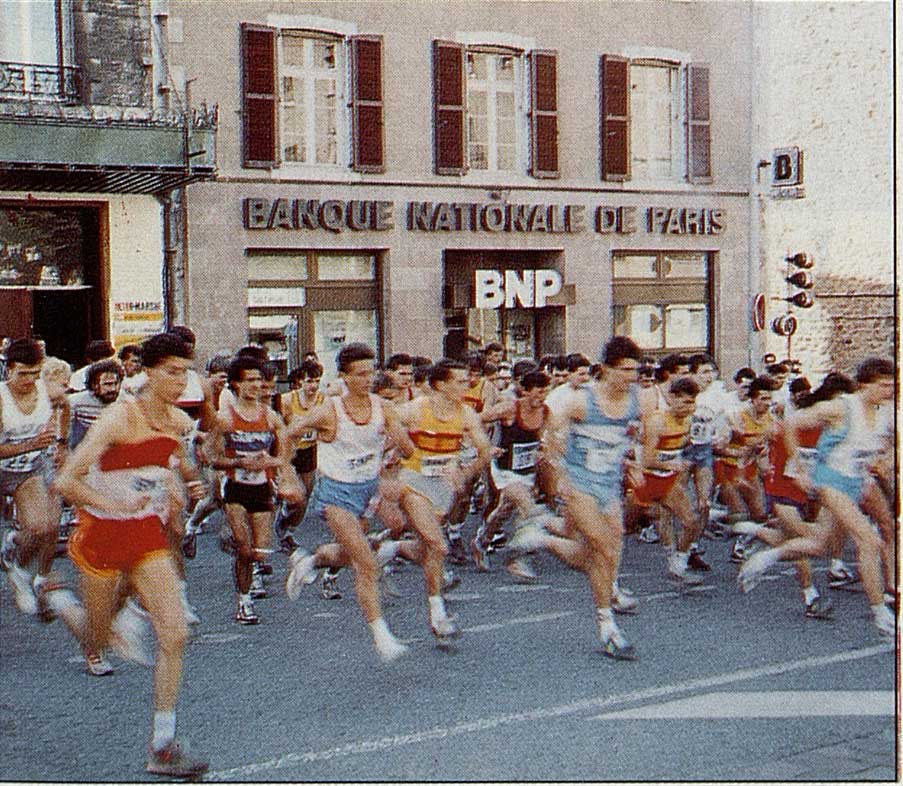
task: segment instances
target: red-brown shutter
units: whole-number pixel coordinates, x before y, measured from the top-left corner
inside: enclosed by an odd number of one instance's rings
[[[538,178],[555,178],[559,177],[558,156],[557,89],[557,52],[545,50],[534,50],[530,55],[531,95],[531,176]]]
[[[277,105],[275,49],[275,30],[270,27],[252,24],[241,24],[242,71],[242,159],[244,167],[269,168],[276,166],[276,109]]]
[[[602,55],[600,62],[601,130],[601,174],[603,180],[622,181],[630,178],[630,69],[629,62],[626,58],[613,55]]]
[[[352,109],[353,169],[362,172],[384,172],[383,86],[382,81],[382,36],[356,36],[351,38],[352,84]]]
[[[434,134],[435,168],[437,174],[463,174],[466,169],[464,154],[465,84],[464,62],[465,58],[465,47],[458,43],[435,40],[433,46],[434,110]]]
[[[692,63],[687,66],[687,161],[688,180],[692,183],[712,183],[710,117],[710,67],[706,64]]]

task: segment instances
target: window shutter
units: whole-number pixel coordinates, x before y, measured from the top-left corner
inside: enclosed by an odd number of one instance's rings
[[[688,160],[687,164],[688,180],[692,183],[712,183],[710,116],[710,67],[706,64],[692,63],[687,66],[687,148]]]
[[[555,178],[559,177],[558,156],[557,94],[557,52],[545,50],[534,50],[530,55],[531,91],[531,142],[532,146],[531,175],[537,178]]]
[[[242,146],[243,166],[251,168],[271,168],[277,165],[276,146],[276,100],[275,30],[269,27],[251,24],[241,24],[242,66]]]
[[[465,47],[458,43],[435,40],[433,45],[434,111],[434,132],[435,166],[437,174],[463,174],[466,169],[464,153],[465,81],[464,67]]]
[[[352,82],[352,108],[353,169],[362,172],[384,172],[384,163],[383,87],[382,82],[382,36],[356,36],[351,38]]]
[[[614,181],[624,181],[630,178],[630,82],[630,69],[629,62],[626,58],[613,55],[602,55],[600,62],[601,129],[601,174],[603,180]]]

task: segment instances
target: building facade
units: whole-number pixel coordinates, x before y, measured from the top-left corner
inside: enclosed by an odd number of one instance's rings
[[[217,181],[190,185],[186,310],[203,356],[253,340],[266,344],[288,372],[310,348],[328,365],[342,343],[359,339],[377,346],[381,357],[400,350],[438,358],[500,339],[511,357],[580,350],[594,357],[612,332],[630,334],[649,352],[710,350],[727,369],[750,361],[751,239],[751,13],[748,3],[476,3],[199,2],[172,0],[169,15],[171,56],[195,76],[194,89],[219,106]]]
[[[38,335],[46,341],[48,353],[80,365],[86,343],[93,339],[108,339],[119,345],[141,339],[181,316],[180,275],[184,262],[184,185],[213,175],[215,160],[215,110],[193,109],[175,83],[184,80],[183,71],[170,62],[168,52],[168,4],[160,0],[3,0],[0,4],[0,336]]]

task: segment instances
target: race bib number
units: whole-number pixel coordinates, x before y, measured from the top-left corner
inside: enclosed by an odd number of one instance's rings
[[[347,469],[352,471],[357,472],[367,469],[369,465],[373,464],[376,460],[376,452],[370,452],[368,453],[348,458],[345,460]]]
[[[260,485],[267,482],[267,476],[265,471],[253,471],[237,468],[235,474],[235,480],[240,483],[250,485]]]
[[[710,419],[694,419],[691,424],[689,437],[691,442],[695,444],[709,444],[713,441],[715,433],[714,422]]]
[[[450,456],[426,456],[421,459],[421,474],[426,477],[438,477],[444,475],[447,467],[451,465],[455,458]]]
[[[514,444],[511,447],[511,469],[514,471],[526,470],[535,467],[539,442],[530,443]]]
[[[675,451],[659,451],[658,456],[658,461],[665,463],[670,463],[675,461],[679,459],[682,455],[682,451],[679,450]]]
[[[39,450],[21,454],[0,461],[0,469],[10,472],[28,472],[33,469],[41,453]]]
[[[316,440],[317,434],[316,430],[309,430],[302,433],[299,437],[299,441],[306,442],[312,442]]]
[[[587,470],[594,473],[604,473],[608,472],[615,466],[621,462],[612,453],[612,451],[599,448],[587,448],[585,456],[584,465]]]
[[[859,477],[867,477],[871,466],[874,461],[875,453],[871,451],[857,451],[853,454],[852,461],[852,468],[854,476]]]

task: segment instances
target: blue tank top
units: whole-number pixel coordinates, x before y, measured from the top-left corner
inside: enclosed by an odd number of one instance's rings
[[[634,387],[630,389],[628,409],[622,418],[610,418],[602,412],[591,387],[587,386],[584,390],[586,405],[586,418],[581,422],[572,422],[567,440],[564,459],[569,469],[591,473],[595,475],[620,477],[625,454],[631,445],[631,439],[628,433],[628,426],[639,416],[639,405]]]

